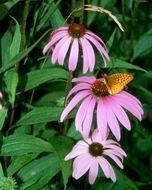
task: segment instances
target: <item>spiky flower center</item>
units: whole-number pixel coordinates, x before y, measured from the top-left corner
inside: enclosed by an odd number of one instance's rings
[[[68,32],[70,36],[72,36],[74,38],[79,38],[83,36],[85,32],[85,28],[84,25],[81,24],[71,23],[69,26]]]
[[[102,144],[98,143],[92,143],[89,147],[89,152],[92,156],[97,157],[98,156],[102,156],[103,152],[103,148]]]
[[[109,92],[104,78],[100,78],[102,79],[97,79],[92,85],[92,91],[95,96],[100,97],[109,95]]]

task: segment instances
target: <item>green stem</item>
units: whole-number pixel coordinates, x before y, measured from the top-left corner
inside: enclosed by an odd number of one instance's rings
[[[75,9],[76,5],[76,0],[72,0],[71,12]],[[74,22],[74,15],[72,15],[71,18],[71,22]]]
[[[26,27],[27,19],[29,11],[30,0],[25,0],[25,2],[23,12],[22,18],[21,31],[21,41],[20,50],[21,52],[24,48],[26,43],[26,33],[25,35]]]
[[[84,18],[84,10],[85,0],[82,0],[82,7],[83,7],[81,12],[80,23],[83,24]]]

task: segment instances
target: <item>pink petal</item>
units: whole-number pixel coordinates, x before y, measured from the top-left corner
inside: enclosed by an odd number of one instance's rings
[[[69,64],[69,69],[70,71],[74,71],[75,70],[77,65],[79,52],[79,47],[78,40],[79,39],[75,38],[72,44],[71,49],[70,56],[69,57],[69,61],[68,66]]]
[[[108,167],[109,165],[110,174],[110,178],[111,178],[113,182],[116,182],[116,176],[114,171],[112,167],[108,161],[107,162]]]
[[[129,111],[131,113],[137,118],[141,121],[142,117],[141,116],[141,112],[138,110],[139,106],[135,101],[132,105],[132,102],[128,102],[130,101],[126,99],[126,101],[123,96],[123,98],[120,96],[115,96],[117,95],[113,96],[113,97],[116,103],[116,100],[118,104]],[[137,107],[138,106],[138,109]]]
[[[60,49],[62,46],[66,41],[66,40],[70,37],[66,36],[64,37],[58,42],[53,50],[52,57],[51,62],[52,60],[52,64],[55,64],[58,58],[58,56]]]
[[[104,99],[101,98],[98,102],[97,109],[97,125],[100,135],[101,133],[101,138],[104,140],[106,138],[107,130],[108,130],[107,123],[108,117],[107,119],[108,115],[106,113],[106,105]]]
[[[95,182],[98,172],[98,161],[97,163],[96,159],[94,159],[90,167],[89,174],[89,183],[92,184]]]
[[[63,26],[65,27],[61,27],[57,29],[52,33],[55,33],[61,31],[68,31],[69,26],[68,28],[68,26]]]
[[[131,94],[125,91],[122,91],[121,94],[130,98],[137,102],[142,108],[142,105],[140,101],[138,100],[140,99],[138,99],[134,96]]]
[[[99,164],[103,171],[104,175],[108,178],[110,177],[110,173],[109,166],[107,163],[107,160],[104,158],[100,156],[101,157],[96,157],[97,160]]]
[[[86,73],[87,72],[89,68],[88,57],[87,49],[84,43],[84,41],[81,37],[80,39],[81,45],[82,46],[83,58],[83,73]]]
[[[118,152],[114,151],[111,149],[105,149],[103,153],[104,154],[108,153],[112,154],[116,156],[122,161],[123,161],[123,155]]]
[[[109,60],[110,59],[108,55],[108,54],[104,48],[99,42],[99,41],[94,38],[91,36],[86,34],[85,37],[93,43],[98,50],[102,56],[105,63],[106,63],[106,60],[105,59]]]
[[[91,85],[87,83],[81,83],[79,84],[78,84],[72,88],[68,94],[69,95],[65,98],[67,99],[74,93],[81,90],[84,90],[89,89],[87,90],[91,89]]]
[[[87,34],[93,37],[101,43],[104,47],[106,51],[107,53],[108,51],[105,44],[101,38],[92,32],[88,30],[87,29],[86,34]]]
[[[109,153],[105,151],[104,154],[105,155],[109,156],[122,170],[123,168],[123,166],[121,162],[116,156],[111,153]]]
[[[91,73],[93,71],[95,64],[95,56],[94,51],[92,47],[92,46],[87,39],[83,38],[81,38],[80,41],[81,41],[82,49],[85,53],[85,59],[83,62],[83,64],[86,64],[89,66]],[[86,61],[86,63],[84,63],[84,61]],[[85,71],[84,72],[85,74]]]
[[[111,107],[111,108],[115,114],[117,118],[120,122],[126,129],[130,130],[131,128],[130,122],[128,117],[124,110],[123,110],[121,106],[119,106],[116,102],[115,104],[115,99],[114,101],[113,98],[112,96],[111,99],[112,100],[113,100],[112,102],[111,100]]]
[[[43,54],[45,54],[51,47],[52,46],[58,41],[65,36],[69,34],[65,31],[66,32],[60,31],[62,32],[59,32],[53,35],[50,40],[45,46],[43,49]]]
[[[72,99],[64,110],[61,115],[60,121],[61,121],[62,123],[65,118],[71,111],[78,103],[80,101],[91,93],[89,92],[91,91],[87,90],[85,91],[80,92],[76,95],[75,95],[73,99]]]
[[[87,109],[86,109],[89,104],[92,97],[93,96],[88,96],[88,97],[84,99],[84,100],[81,104],[78,110],[76,115],[75,122],[76,130],[80,130],[78,131],[82,132],[82,126],[84,119],[86,115]]]
[[[72,38],[70,36],[64,43],[61,47],[58,53],[58,61],[60,65],[63,65],[64,64],[64,60],[69,48],[71,41]]]
[[[89,153],[87,153],[82,155],[81,155],[76,158],[75,159],[73,163],[73,174],[72,174],[75,179],[78,179],[86,173],[90,167],[90,164],[91,166],[93,160],[91,156],[90,157]]]
[[[125,100],[131,103],[132,104],[140,111],[141,115],[143,115],[143,110],[141,106],[142,106],[141,103],[139,105],[138,101],[135,100],[135,96],[134,98],[130,97],[127,93],[127,97],[124,93],[120,93],[116,95],[120,97],[121,97]]]
[[[125,156],[126,157],[127,156],[123,149],[115,145],[111,145],[109,144],[108,146],[108,144],[104,146],[104,149],[110,149],[114,151],[112,152],[117,152]]]
[[[93,117],[93,113],[95,108],[96,103],[96,99],[93,97],[89,104],[87,105],[85,109],[87,110],[87,111],[83,124],[82,134],[84,138],[87,138],[89,135],[92,124]]]
[[[121,137],[120,133],[120,129],[119,124],[116,117],[114,113],[111,109],[111,106],[110,105],[112,104],[111,97],[108,97],[106,100],[106,110],[108,118],[108,120],[107,118],[108,124],[112,132],[118,141],[119,141]]]
[[[80,145],[76,144],[73,148],[72,151],[63,159],[66,161],[72,159],[82,154],[84,154],[88,152],[88,145],[84,142],[86,145],[82,145],[78,144]]]
[[[81,76],[83,77],[74,78],[73,77],[72,82],[85,82],[91,84],[93,84],[96,80],[97,79],[93,76],[88,77],[86,76]]]

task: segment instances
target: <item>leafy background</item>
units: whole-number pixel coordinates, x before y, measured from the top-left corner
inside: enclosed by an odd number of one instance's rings
[[[135,80],[128,86],[128,91],[137,96],[143,102],[145,114],[143,121],[140,123],[131,117],[132,129],[131,133],[122,129],[123,136],[121,142],[128,155],[124,163],[124,170],[121,171],[115,168],[117,175],[117,182],[113,183],[103,177],[102,173],[100,173],[96,182],[92,187],[88,185],[87,176],[82,177],[78,182],[71,177],[71,162],[64,162],[63,157],[70,151],[72,146],[81,136],[75,131],[73,120],[75,113],[72,113],[68,123],[60,123],[59,118],[64,106],[64,98],[67,92],[67,82],[70,76],[66,67],[53,66],[50,62],[49,56],[43,57],[42,50],[48,39],[52,30],[61,26],[65,23],[65,20],[73,8],[79,7],[82,3],[80,0],[75,1],[47,0],[0,0],[0,7],[0,82],[1,90],[3,94],[2,104],[3,108],[0,112],[0,154],[1,158],[0,177],[7,176],[12,176],[17,183],[17,189],[28,190],[56,190],[61,189],[74,190],[78,189],[107,190],[140,190],[144,189],[148,190],[152,189],[152,131],[151,127],[152,117],[152,94],[151,90],[152,68],[151,63],[152,41],[152,15],[151,13],[152,5],[150,1],[134,0],[89,0],[85,2],[104,7],[111,11],[123,25],[125,32],[120,31],[116,25],[110,18],[103,14],[89,12],[85,12],[84,21],[85,25],[100,36],[107,44],[110,51],[111,61],[106,69],[103,69],[103,63],[97,53],[97,64],[94,75],[99,75],[104,72],[109,74],[115,72],[130,72],[134,74]],[[77,22],[81,13],[78,13],[74,15]],[[81,75],[81,69],[75,75]]]

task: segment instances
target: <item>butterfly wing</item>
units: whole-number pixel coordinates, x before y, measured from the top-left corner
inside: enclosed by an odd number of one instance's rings
[[[123,90],[126,85],[131,81],[132,81],[134,77],[133,76],[132,74],[122,73],[116,73],[118,74],[113,74],[109,76],[106,76],[106,80],[110,95],[111,94],[116,94]]]

